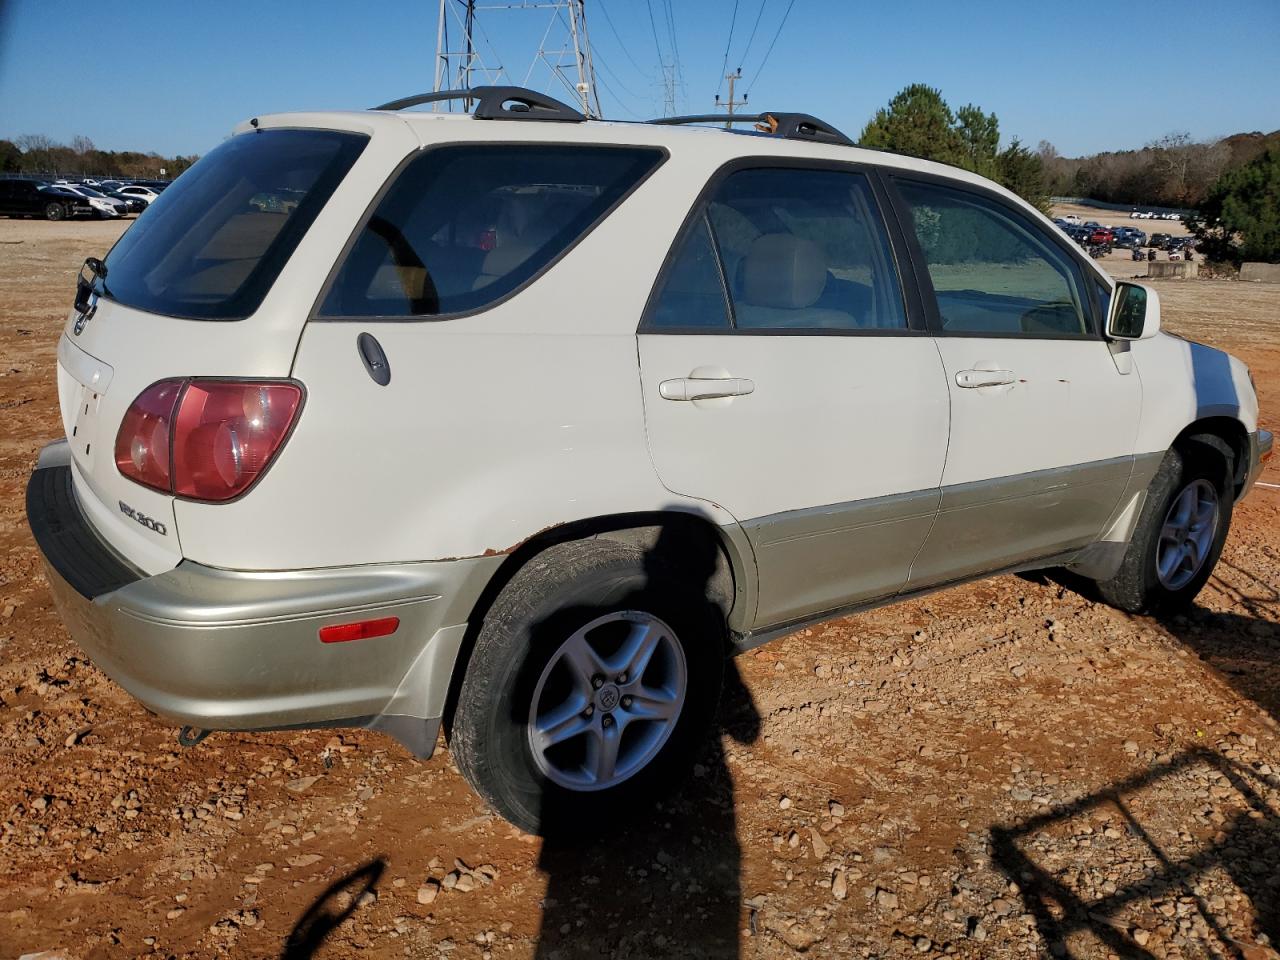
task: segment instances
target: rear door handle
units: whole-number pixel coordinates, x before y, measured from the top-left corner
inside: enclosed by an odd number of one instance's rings
[[[660,395],[665,399],[675,401],[689,401],[732,397],[748,395],[754,392],[755,386],[752,380],[744,378],[680,378],[662,381],[659,385]]]
[[[969,369],[958,371],[955,376],[957,386],[964,388],[976,388],[1009,385],[1015,383],[1017,378],[1013,371],[1005,370],[992,370]]]

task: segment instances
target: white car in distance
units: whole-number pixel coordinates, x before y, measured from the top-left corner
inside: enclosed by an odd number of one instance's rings
[[[149,187],[136,184],[129,184],[118,188],[116,192],[143,200],[148,206],[160,196],[158,192]]]
[[[1135,614],[1190,605],[1218,561],[1235,503],[1248,492],[1271,448],[1247,368],[1228,354],[1163,333],[1155,289],[1113,280],[1034,207],[990,181],[954,167],[855,147],[836,130],[802,113],[746,116],[771,134],[593,120],[532,90],[479,88],[474,116],[400,110],[458,94],[423,95],[368,111],[262,116],[242,125],[155,201],[158,215],[84,268],[57,352],[64,439],[44,449],[28,487],[28,514],[63,621],[94,662],[155,713],[183,724],[186,745],[213,731],[356,725],[388,732],[421,757],[432,754],[442,722],[457,766],[496,811],[530,832],[619,826],[626,807],[678,782],[711,729],[725,656],[827,618],[1001,572],[1064,567],[1094,581],[1105,600]]]

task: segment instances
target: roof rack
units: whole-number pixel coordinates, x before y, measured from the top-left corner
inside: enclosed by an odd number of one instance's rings
[[[785,138],[851,146],[856,145],[847,136],[834,127],[808,114],[775,112],[765,112],[758,114],[705,114],[657,118],[647,122],[662,125],[676,125],[706,123],[722,123],[727,124],[749,122],[754,123],[758,132],[774,135]]]
[[[583,122],[587,119],[585,115],[564,103],[549,96],[526,88],[514,86],[481,86],[470,89],[438,91],[403,98],[372,108],[376,110],[396,111],[421,104],[459,100],[479,101],[472,115],[477,119],[536,120],[558,122]]]

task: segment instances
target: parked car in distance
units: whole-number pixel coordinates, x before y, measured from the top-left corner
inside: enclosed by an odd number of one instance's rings
[[[140,213],[147,208],[148,204],[146,200],[140,197],[124,194],[112,189],[100,190],[105,195],[126,205],[128,213],[136,215]]]
[[[109,197],[98,191],[82,184],[67,185],[63,188],[85,198],[91,206],[93,216],[100,219],[112,219],[121,217],[129,212],[127,202]]]
[[[0,215],[8,216],[41,217],[50,220],[61,220],[77,216],[91,216],[94,211],[87,198],[65,187],[52,185],[41,181],[13,178],[0,179]]]
[[[149,186],[133,183],[118,187],[117,192],[123,195],[137,198],[144,201],[148,205],[156,199],[159,195],[156,190]]]
[[[1153,233],[1150,237],[1148,245],[1153,248],[1160,250],[1166,249],[1171,238],[1170,235],[1163,233]]]
[[[1094,225],[1090,228],[1090,232],[1088,240],[1092,244],[1109,247],[1114,244],[1114,234],[1110,228],[1099,225]]]
[[[1062,219],[1069,224],[1078,226],[1082,224],[1081,218],[1077,215],[1070,214],[1064,215]]]
[[[812,623],[1002,572],[1069,568],[1120,610],[1170,612],[1189,606],[1214,569],[1233,514],[1271,450],[1247,367],[1224,352],[1161,333],[1157,289],[1114,280],[1031,205],[993,182],[955,167],[859,148],[812,116],[768,115],[773,136],[592,120],[541,94],[509,87],[473,89],[476,117],[380,110],[258,116],[196,162],[157,220],[125,232],[103,261],[86,260],[56,353],[64,438],[42,450],[27,489],[27,514],[61,618],[93,662],[151,710],[181,724],[188,746],[213,731],[357,725],[389,733],[419,756],[431,755],[444,717],[453,760],[484,800],[524,831],[622,830],[631,808],[681,781],[713,728],[725,658]],[[263,202],[287,186],[295,206]]]

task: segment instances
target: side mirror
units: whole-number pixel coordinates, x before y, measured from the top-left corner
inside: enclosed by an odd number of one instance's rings
[[[1112,296],[1107,320],[1106,333],[1109,338],[1120,340],[1139,340],[1153,337],[1160,331],[1161,313],[1159,296],[1156,290],[1150,286],[1118,280]]]

